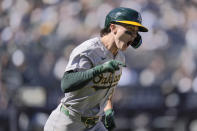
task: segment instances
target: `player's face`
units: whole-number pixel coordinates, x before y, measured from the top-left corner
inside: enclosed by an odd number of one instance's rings
[[[138,27],[136,26],[131,26],[123,25],[125,26],[121,25],[116,25],[117,30],[116,34],[114,38],[115,38],[115,42],[118,49],[123,51],[127,49],[129,45],[133,42],[137,35],[138,29]]]

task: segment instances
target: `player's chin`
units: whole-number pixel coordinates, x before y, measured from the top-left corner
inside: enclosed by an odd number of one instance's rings
[[[129,47],[128,43],[125,43],[121,49],[121,51],[124,51]]]

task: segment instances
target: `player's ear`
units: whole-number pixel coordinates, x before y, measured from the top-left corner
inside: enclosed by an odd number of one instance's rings
[[[116,34],[117,30],[117,29],[115,24],[110,24],[110,29],[113,34]]]

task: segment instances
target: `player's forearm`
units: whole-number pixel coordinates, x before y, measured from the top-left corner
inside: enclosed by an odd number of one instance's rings
[[[68,92],[76,90],[81,88],[85,86],[92,78],[97,76],[102,73],[109,72],[116,72],[114,71],[119,70],[119,66],[126,66],[123,63],[115,60],[111,60],[101,65],[99,65],[91,69],[87,70],[83,72],[79,72],[65,73],[61,82],[61,88],[63,92]]]
[[[110,109],[113,109],[113,107],[111,99],[110,98],[107,102],[106,107],[105,105],[104,111],[106,111]]]
[[[110,109],[113,109],[113,104],[112,99],[114,95],[115,88],[113,88],[111,93],[108,98],[107,103],[104,109],[104,111],[106,111]]]
[[[88,71],[80,72],[75,72],[69,73],[65,72],[61,82],[61,88],[64,93],[73,91],[81,88],[87,84],[93,77],[93,74],[91,70],[86,70]]]
[[[95,77],[100,74],[104,72],[102,65],[98,65],[100,66],[97,66],[91,69],[81,72],[75,72],[69,73],[65,72],[61,82],[61,88],[64,93],[69,92],[76,90],[77,90],[83,87],[94,77]]]
[[[116,127],[114,117],[114,111],[112,107],[112,101],[109,99],[107,102],[107,104],[105,108],[104,109],[105,116],[104,123],[105,127],[110,131],[114,128]]]

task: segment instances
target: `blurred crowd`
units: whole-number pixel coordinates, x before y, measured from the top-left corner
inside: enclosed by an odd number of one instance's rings
[[[97,0],[1,0],[0,3],[0,131],[36,131],[41,130],[49,114],[59,101],[64,94],[60,90],[60,81],[69,58],[69,55],[72,49],[87,39],[98,36],[100,31],[103,27],[106,14],[112,9],[120,6],[132,8],[140,12],[142,16],[144,26],[148,27],[149,33],[141,33],[143,40],[142,46],[137,50],[130,48],[125,52],[127,68],[124,68],[122,77],[118,86],[114,100],[117,120],[117,131],[197,131],[197,125],[197,89],[197,12],[197,0]]]

